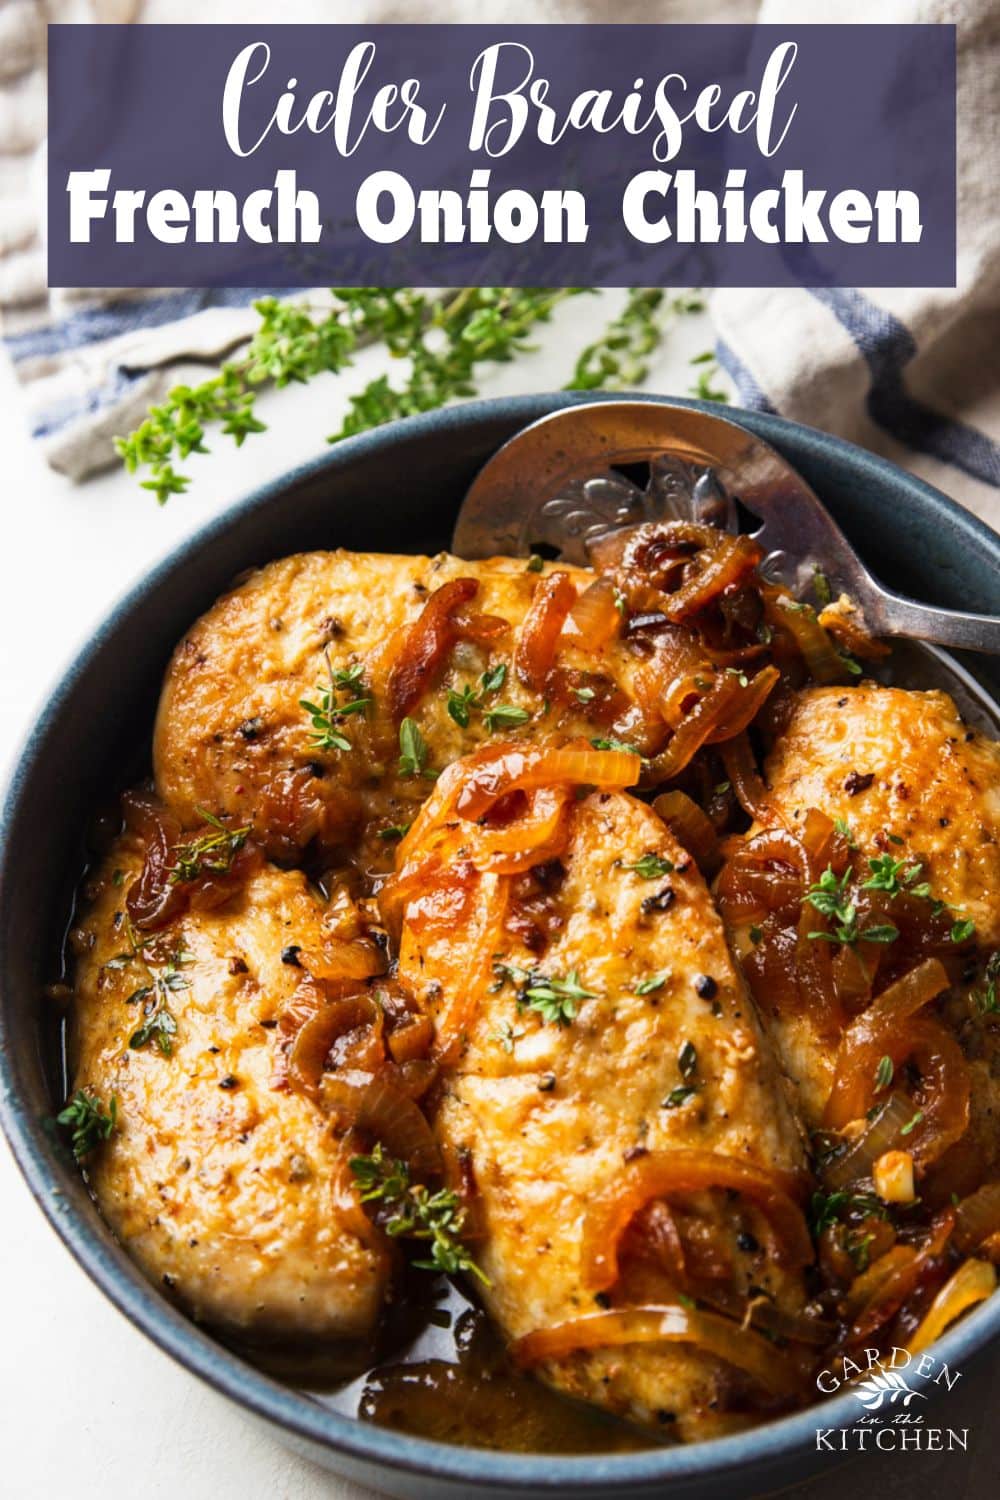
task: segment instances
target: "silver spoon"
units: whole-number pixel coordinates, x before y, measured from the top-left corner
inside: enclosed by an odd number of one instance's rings
[[[916,603],[885,588],[873,578],[809,485],[775,449],[736,423],[695,409],[633,399],[572,406],[539,420],[517,433],[486,463],[466,495],[455,527],[452,546],[458,556],[526,555],[540,546],[554,548],[565,562],[587,565],[589,544],[617,529],[663,518],[695,519],[738,530],[735,499],[763,524],[753,535],[766,552],[761,571],[802,597],[822,571],[835,597],[844,592],[857,606],[870,633],[1000,654],[1000,617],[964,613]],[[648,463],[650,479],[643,489],[618,469]]]

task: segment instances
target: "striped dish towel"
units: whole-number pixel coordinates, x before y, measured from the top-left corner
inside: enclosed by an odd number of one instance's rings
[[[1000,528],[1000,212],[995,185],[1000,178],[1000,14],[992,0],[883,0],[873,18],[868,0],[811,0],[808,21],[954,22],[959,33],[959,283],[956,290],[722,290],[711,299],[720,357],[746,407],[773,411],[851,439],[911,469]],[[191,380],[239,346],[256,325],[247,290],[96,292],[46,290],[40,224],[44,171],[44,20],[273,21],[271,0],[0,0],[0,313],[4,343],[22,381],[28,421],[53,467],[79,480],[114,462],[110,437],[134,427],[148,406],[179,380]],[[733,21],[804,22],[798,0],[641,0],[548,0],[533,7],[534,21]],[[423,0],[366,0],[352,9],[351,20],[486,20],[473,0],[438,0],[429,11]],[[319,21],[330,16],[324,0],[283,0],[282,20]],[[496,0],[489,13],[497,21],[523,19],[517,6]]]

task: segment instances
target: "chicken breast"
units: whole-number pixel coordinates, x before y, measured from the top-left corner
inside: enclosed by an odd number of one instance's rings
[[[483,1299],[505,1336],[515,1341],[607,1309],[677,1301],[677,1281],[623,1240],[618,1279],[595,1291],[592,1257],[615,1249],[601,1225],[606,1206],[646,1167],[677,1152],[707,1152],[710,1172],[724,1160],[794,1180],[804,1167],[803,1147],[772,1059],[706,889],[694,865],[650,808],[623,793],[594,792],[572,806],[569,843],[560,860],[520,876],[485,876],[480,892],[508,915],[498,928],[473,911],[460,923],[419,896],[405,907],[398,973],[436,1017],[446,1063],[444,1092],[434,1125],[442,1142],[467,1162],[475,1181],[480,1237],[473,1248],[490,1284]],[[704,1438],[742,1425],[763,1393],[748,1376],[691,1342],[627,1343],[629,1347],[607,1347],[543,1360],[539,1371],[555,1387],[643,1424],[668,1427],[684,1439]],[[720,1188],[680,1191],[669,1199],[690,1274],[739,1299],[770,1298],[782,1309],[799,1310],[805,1302],[800,1270],[767,1253],[774,1240],[758,1204]],[[776,1373],[783,1356],[750,1332]],[[524,999],[532,985],[549,1003]],[[475,987],[479,1004],[470,1011],[468,997]]]
[[[341,1159],[329,1121],[310,1100],[274,1085],[276,1018],[302,978],[295,949],[321,952],[335,940],[303,874],[262,867],[239,894],[219,910],[190,912],[136,943],[125,916],[124,895],[141,868],[144,850],[135,835],[125,834],[92,884],[92,904],[74,938],[78,960],[73,1021],[75,1089],[117,1104],[117,1129],[86,1161],[90,1183],[106,1220],[152,1282],[169,1289],[198,1319],[249,1335],[317,1340],[355,1339],[369,1334],[379,1315],[388,1282],[389,1258],[380,1233],[336,1206],[332,1184]]]
[[[910,868],[917,864],[933,898],[951,905],[956,921],[973,920],[980,963],[1000,944],[1000,747],[963,723],[951,698],[940,691],[918,692],[866,682],[856,687],[818,687],[802,691],[785,729],[766,760],[764,771],[773,821],[799,831],[813,807],[844,826],[864,858],[888,856]],[[993,1021],[975,1001],[984,984],[979,972],[948,999],[947,1016],[972,1068],[973,1135],[991,1143],[988,1160],[1000,1154],[995,1123],[1000,1119],[1000,1055]],[[796,1086],[799,1106],[808,1127],[819,1126],[832,1083],[837,1053],[828,1032],[818,1031],[811,1016],[805,1012],[765,1018],[787,1071]],[[733,932],[738,947],[747,948],[746,929]]]
[[[630,682],[642,660],[618,639],[599,650],[574,648],[572,626],[563,632],[559,648],[568,701],[558,703],[526,683],[514,660],[520,626],[552,570],[529,571],[523,560],[466,561],[442,554],[434,558],[339,552],[297,555],[265,566],[220,599],[180,642],[167,674],[155,730],[154,761],[158,793],[188,827],[199,821],[199,806],[250,824],[276,856],[291,857],[314,837],[328,846],[362,841],[362,861],[387,860],[377,833],[407,822],[428,792],[428,776],[495,732],[537,734],[632,735],[640,717],[616,684]],[[399,692],[394,701],[418,727],[425,759],[400,776],[399,714],[389,704],[388,681],[407,636],[435,591],[459,579],[471,581],[472,592],[462,609],[489,622],[484,633],[473,626],[417,676],[419,698],[409,706]],[[334,711],[368,700],[335,721],[341,747],[323,743],[304,700],[320,709],[332,688]],[[560,567],[577,591],[594,582],[593,574]],[[477,700],[449,711],[449,691]]]

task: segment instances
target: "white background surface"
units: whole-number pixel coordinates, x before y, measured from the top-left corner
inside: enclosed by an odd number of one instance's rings
[[[3,1292],[0,1331],[0,1494],[7,1500],[122,1500],[183,1496],[185,1500],[359,1500],[363,1492],[290,1454],[155,1349],[112,1308],[75,1265],[31,1200],[4,1142],[0,1142],[0,1281]],[[262,401],[262,413],[274,426],[239,452],[230,446],[191,464],[196,482],[163,510],[120,471],[76,489],[49,470],[23,429],[15,380],[0,359],[0,435],[3,439],[4,485],[0,529],[0,769],[5,770],[58,672],[119,595],[179,540],[249,488],[323,448],[323,434],[335,429],[347,387],[330,380]],[[914,1482],[948,1485],[952,1496],[997,1494],[996,1443],[984,1432],[973,1457],[950,1464],[926,1455],[886,1455],[809,1488],[810,1500],[826,1500],[861,1485],[863,1494],[911,1494]],[[482,387],[484,395],[558,387],[567,377],[558,318],[542,353],[501,371]],[[654,389],[684,394],[692,381],[688,359],[712,342],[706,319],[697,316],[679,325],[653,378]],[[563,310],[572,320],[574,346],[583,341],[582,320],[598,325],[610,306],[581,301]],[[1000,1382],[980,1376],[964,1420],[985,1428],[990,1384],[1000,1400]],[[376,371],[376,353],[361,356],[350,387]]]

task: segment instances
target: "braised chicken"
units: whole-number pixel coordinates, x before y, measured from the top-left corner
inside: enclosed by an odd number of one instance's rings
[[[530,732],[630,736],[641,721],[620,683],[630,681],[641,661],[616,639],[621,618],[610,581],[593,591],[582,615],[577,600],[595,581],[580,569],[528,571],[523,560],[494,559],[476,564],[443,554],[434,558],[336,552],[299,555],[266,566],[227,594],[189,631],[174,654],[161,699],[153,745],[157,791],[189,827],[204,806],[250,825],[277,856],[292,857],[314,838],[328,847],[361,842],[369,858],[379,858],[378,831],[408,822],[429,788],[426,777],[495,733],[510,734],[532,719]],[[399,725],[405,717],[416,727],[417,756],[400,774]],[[514,649],[533,604],[537,650]],[[554,691],[545,674],[560,635],[562,676]],[[585,636],[570,618],[574,606]]]
[[[557,857],[518,876],[470,872],[478,854],[474,828],[425,826],[426,813],[401,852],[401,873],[387,891],[387,907],[401,918],[399,976],[434,1016],[445,1076],[434,1127],[442,1142],[466,1161],[475,1186],[478,1263],[491,1282],[482,1295],[499,1325],[558,1388],[651,1426],[669,1421],[684,1439],[707,1436],[744,1424],[753,1408],[788,1393],[789,1369],[759,1333],[739,1335],[746,1367],[737,1372],[697,1336],[625,1349],[612,1333],[605,1348],[585,1349],[588,1334],[600,1340],[599,1320],[630,1308],[667,1305],[685,1319],[681,1297],[702,1287],[709,1306],[755,1296],[779,1313],[800,1313],[805,1299],[800,1269],[810,1250],[795,1196],[804,1184],[805,1157],[799,1132],[702,877],[653,812],[621,792],[597,792],[566,806]],[[785,1184],[784,1210],[799,1233],[784,1241],[752,1184],[772,1175]],[[440,866],[427,891],[407,901],[406,890],[429,845]],[[456,889],[465,904],[456,924]]]
[[[128,919],[127,895],[138,879],[146,850],[137,834],[125,833],[91,882],[92,903],[73,940],[79,956],[72,1037],[73,1088],[116,1103],[116,1130],[88,1164],[92,1190],[115,1234],[148,1275],[203,1321],[245,1334],[327,1341],[368,1336],[379,1318],[389,1283],[390,1256],[384,1236],[349,1204],[339,1206],[333,1185],[344,1164],[332,1124],[309,1099],[281,1085],[279,1019],[304,981],[300,952],[335,962],[350,950],[361,973],[380,967],[365,939],[337,937],[331,917],[300,872],[261,867],[222,909],[188,911],[151,933],[137,931]]]
[[[760,575],[757,544],[692,521],[664,521],[619,533],[597,545],[594,571],[528,560],[313,553],[272,563],[234,585],[181,640],[167,673],[154,732],[155,792],[125,795],[126,830],[93,878],[74,940],[73,1142],[107,1220],[148,1275],[208,1323],[297,1343],[368,1338],[392,1297],[407,1300],[397,1269],[463,1278],[509,1346],[472,1387],[517,1402],[525,1371],[645,1433],[693,1440],[734,1430],[814,1397],[814,1361],[835,1352],[924,1346],[994,1288],[1000,1251],[1000,749],[963,726],[947,696],[853,682],[883,652],[847,605],[817,611]],[[389,1394],[372,1371],[368,1414],[394,1409],[405,1353]],[[450,1369],[433,1354],[414,1369]]]

